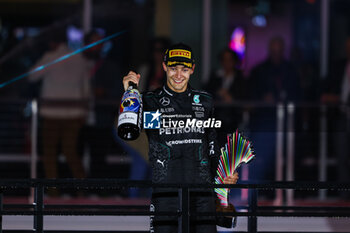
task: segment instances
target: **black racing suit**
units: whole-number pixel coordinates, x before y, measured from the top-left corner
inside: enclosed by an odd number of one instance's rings
[[[155,183],[193,183],[198,184],[213,183],[213,176],[216,170],[219,153],[219,149],[216,144],[216,133],[214,128],[197,127],[190,124],[186,128],[186,124],[169,128],[169,121],[174,122],[182,121],[186,123],[187,119],[191,120],[195,119],[204,121],[213,117],[213,101],[211,95],[205,92],[194,90],[189,86],[185,92],[179,93],[174,92],[165,85],[161,88],[153,92],[149,92],[143,95],[144,111],[157,111],[161,112],[161,124],[160,129],[145,129],[149,139],[149,158],[152,168],[153,176],[152,181]],[[153,190],[152,198],[151,211],[170,211],[175,212],[179,209],[178,190],[169,188],[157,188]],[[191,212],[210,212],[215,211],[215,195],[212,190],[204,189],[206,190],[190,190],[190,208]],[[173,216],[156,216],[151,218],[151,232],[160,233],[160,232],[177,233],[178,218]],[[190,218],[190,232],[215,233],[216,231],[215,217],[205,216]]]

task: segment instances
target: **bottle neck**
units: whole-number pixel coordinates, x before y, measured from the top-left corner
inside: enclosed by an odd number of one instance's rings
[[[134,83],[130,81],[129,80],[129,85],[128,90],[137,89],[137,85]]]

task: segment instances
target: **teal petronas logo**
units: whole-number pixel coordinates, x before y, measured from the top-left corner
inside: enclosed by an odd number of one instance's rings
[[[193,100],[197,105],[200,101],[199,98],[199,95],[194,95]]]

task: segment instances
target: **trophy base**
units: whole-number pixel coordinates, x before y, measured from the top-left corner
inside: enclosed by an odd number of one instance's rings
[[[218,226],[226,228],[234,228],[236,225],[236,216],[217,216],[216,218],[216,222]],[[219,200],[217,198],[216,203],[216,212],[219,213],[236,213],[236,210],[234,206],[230,203],[229,202],[228,206],[223,206],[221,205]]]

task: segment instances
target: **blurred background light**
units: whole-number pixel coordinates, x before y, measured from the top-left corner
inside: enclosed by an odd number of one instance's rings
[[[253,25],[257,27],[266,27],[267,25],[267,21],[265,16],[263,15],[257,15],[253,17],[252,20]]]
[[[236,27],[233,31],[231,35],[231,38],[229,44],[230,49],[237,53],[238,56],[241,62],[242,62],[245,56],[246,44],[246,38],[244,29],[241,27]]]
[[[72,25],[68,27],[66,32],[68,44],[69,47],[74,50],[79,48],[83,46],[83,41],[84,35],[83,30],[76,27]]]
[[[307,3],[311,4],[315,4],[316,0],[306,0]]]

